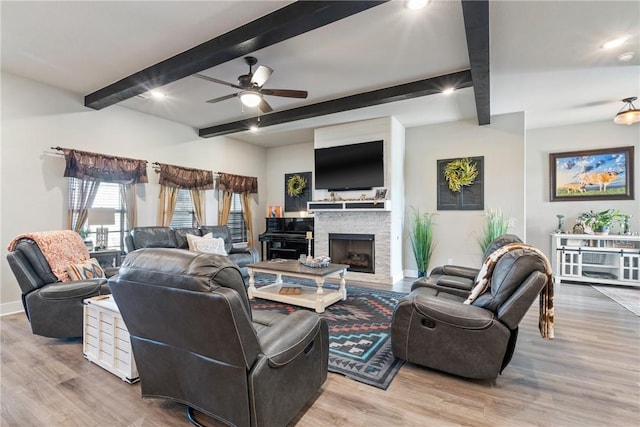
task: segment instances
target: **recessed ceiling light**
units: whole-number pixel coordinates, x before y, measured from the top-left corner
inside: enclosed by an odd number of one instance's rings
[[[616,58],[621,62],[628,62],[632,60],[634,56],[634,53],[632,52],[626,52],[621,54]]]
[[[417,10],[423,8],[429,4],[431,0],[406,0],[405,5],[408,9],[413,10]]]
[[[450,87],[443,90],[442,93],[446,95],[449,95],[454,93],[455,89],[454,87]]]
[[[152,97],[158,99],[162,99],[166,97],[166,95],[165,93],[160,91],[152,90],[150,93]]]
[[[626,42],[629,38],[629,36],[624,36],[619,38],[611,40],[605,43],[600,47],[604,49],[609,49],[617,47],[621,45]]]
[[[249,130],[252,132],[257,132],[259,129],[257,125],[253,125],[251,126],[250,126]]]

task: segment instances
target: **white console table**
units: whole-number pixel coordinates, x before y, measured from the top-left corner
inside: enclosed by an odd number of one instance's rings
[[[640,286],[640,236],[615,235],[560,234],[555,232],[552,236],[552,261],[553,271],[557,282],[563,281],[632,286]]]

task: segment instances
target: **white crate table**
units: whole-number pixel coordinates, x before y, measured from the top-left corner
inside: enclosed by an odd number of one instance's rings
[[[138,381],[139,377],[131,346],[129,333],[122,319],[117,306],[111,295],[89,298],[84,301],[84,319],[83,352],[84,357],[129,383],[134,383]]]

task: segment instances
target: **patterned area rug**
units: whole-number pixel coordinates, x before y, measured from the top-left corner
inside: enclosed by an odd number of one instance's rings
[[[595,289],[613,300],[635,314],[636,316],[640,316],[640,288],[612,286],[591,286]]]
[[[329,327],[329,371],[341,374],[360,382],[380,388],[386,389],[404,362],[394,357],[391,350],[390,331],[393,309],[404,294],[388,291],[382,291],[347,285],[347,300],[332,304],[320,315],[327,320]],[[252,310],[274,310],[283,313],[288,313],[305,308],[255,298],[251,302]],[[274,275],[260,274],[255,277],[257,287],[273,283]],[[314,282],[301,279],[285,278],[283,280],[287,283],[316,287]],[[326,283],[324,289],[337,289],[337,285]]]

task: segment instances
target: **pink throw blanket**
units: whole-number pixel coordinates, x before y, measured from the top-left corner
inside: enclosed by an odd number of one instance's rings
[[[22,238],[27,238],[32,240],[36,243],[43,254],[54,274],[60,281],[66,282],[71,280],[66,270],[69,264],[76,264],[81,263],[89,259],[89,252],[81,237],[77,232],[70,230],[59,230],[55,231],[50,231],[21,234],[13,239],[8,246],[8,251],[13,251],[18,241]]]

